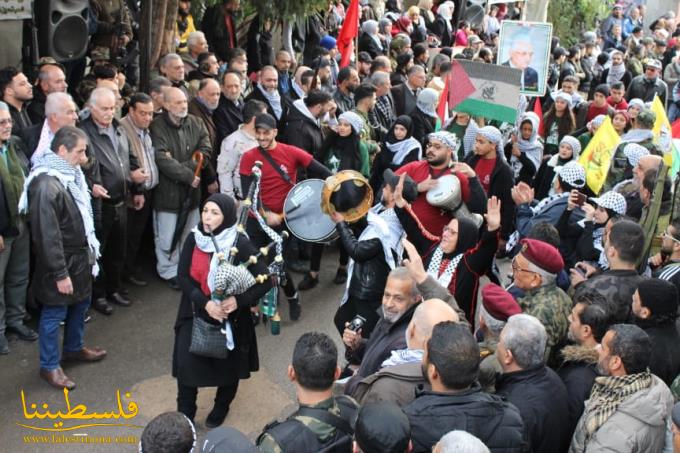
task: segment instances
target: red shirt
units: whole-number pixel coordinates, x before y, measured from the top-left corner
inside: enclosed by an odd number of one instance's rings
[[[255,148],[246,152],[241,159],[239,171],[241,175],[248,176],[252,175],[252,168],[257,160],[263,162],[260,195],[264,206],[276,213],[282,213],[285,199],[289,191],[292,187],[260,152],[259,148]],[[300,166],[306,168],[313,159],[312,155],[297,147],[278,142],[276,147],[268,152],[272,158],[289,177],[294,185],[296,182],[297,170]]]
[[[618,104],[613,101],[611,96],[610,95],[607,99],[607,103],[611,106],[616,110],[627,110],[628,108],[628,104],[625,98],[622,98],[620,102]]]
[[[607,103],[602,107],[596,107],[594,103],[591,103],[588,108],[586,119],[588,122],[592,120],[599,115],[608,115],[609,110],[611,107]]]
[[[430,205],[426,199],[426,192],[421,192],[412,205],[412,210],[426,229],[431,233],[438,236],[441,235],[443,229],[453,217],[449,211]],[[432,170],[427,161],[422,160],[409,163],[399,168],[395,173],[399,175],[404,173],[408,174],[417,184],[423,181],[430,175],[435,179],[443,175],[454,174],[459,178],[461,185],[461,196],[464,202],[468,202],[470,193],[468,177],[461,173],[454,173],[448,168],[443,170]]]
[[[491,176],[495,166],[496,162],[496,158],[492,159],[486,159],[482,158],[478,160],[474,169],[481,184],[487,196],[489,193],[491,181]]]

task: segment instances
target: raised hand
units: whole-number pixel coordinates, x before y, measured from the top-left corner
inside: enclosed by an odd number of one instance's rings
[[[501,220],[501,202],[496,196],[492,196],[487,202],[487,212],[484,216],[487,224],[488,231],[495,231],[500,228]]]
[[[404,250],[408,255],[409,259],[403,259],[402,264],[406,268],[417,283],[423,283],[427,278],[427,273],[425,270],[423,262],[415,247],[411,242],[404,238],[402,239],[402,243]]]

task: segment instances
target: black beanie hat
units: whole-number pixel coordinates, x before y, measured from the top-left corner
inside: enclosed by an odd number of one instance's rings
[[[638,291],[640,299],[641,305],[651,310],[653,316],[657,316],[676,313],[678,309],[678,292],[676,286],[668,281],[655,278],[649,278],[641,281],[638,287]]]

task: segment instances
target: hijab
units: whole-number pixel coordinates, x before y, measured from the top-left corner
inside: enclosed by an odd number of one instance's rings
[[[233,198],[225,194],[217,193],[218,194],[213,194],[204,202],[203,207],[209,202],[215,203],[219,208],[224,218],[222,224],[211,233],[216,236],[220,234],[228,228],[233,226],[236,222],[236,207]],[[208,236],[210,232],[205,230],[202,220],[198,224],[198,229],[201,234]]]
[[[362,166],[362,162],[360,148],[360,136],[352,125],[350,136],[342,137],[336,131],[331,131],[324,142],[320,155],[322,158],[321,162],[326,163],[331,157],[331,155],[334,151],[336,156],[340,161],[338,170],[345,170],[349,169],[353,170],[360,171]]]
[[[379,35],[378,36],[379,25],[377,21],[373,20],[368,20],[363,23],[362,27],[362,31],[368,35],[373,40],[380,50],[383,50],[383,45]]]
[[[393,154],[392,163],[394,165],[401,165],[404,159],[413,149],[418,148],[418,160],[422,159],[422,148],[420,142],[412,137],[413,128],[411,116],[406,115],[400,115],[388,133],[385,143],[386,148]],[[396,125],[402,125],[407,131],[405,138],[401,140],[397,140],[394,131]]]
[[[533,112],[524,112],[520,118],[520,131],[518,131],[518,145],[521,152],[525,154],[528,159],[533,163],[536,169],[540,168],[543,152],[543,145],[538,139],[538,130],[540,121],[537,115]],[[522,137],[521,130],[521,126],[526,122],[530,122],[532,126],[532,132],[530,137],[527,141]],[[519,159],[512,155],[511,162]]]
[[[452,255],[455,256],[475,247],[478,241],[479,230],[473,221],[467,218],[457,218],[458,222],[458,239],[456,247]]]

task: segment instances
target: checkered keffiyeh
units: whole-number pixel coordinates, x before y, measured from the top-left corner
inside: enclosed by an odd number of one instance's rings
[[[649,150],[642,146],[636,143],[629,143],[623,147],[623,152],[629,163],[632,167],[636,167],[641,157],[649,154]]]
[[[432,139],[440,141],[443,143],[453,151],[457,149],[458,140],[455,134],[445,131],[438,131],[428,135],[428,139],[432,140]],[[456,157],[454,153],[454,160]]]
[[[490,126],[486,126],[481,128],[476,133],[483,136],[490,141],[496,144],[497,151],[502,155],[503,137],[500,131],[496,127]]]
[[[570,146],[572,150],[572,160],[577,160],[580,154],[581,150],[581,145],[579,141],[574,137],[566,134],[560,142],[560,146],[563,142],[564,143]]]
[[[615,212],[620,215],[626,214],[627,204],[624,196],[619,193],[612,191],[604,193],[601,197],[593,198],[592,201],[602,208],[609,209]]]
[[[572,186],[572,187],[581,188],[585,186],[586,178],[585,170],[583,166],[579,163],[575,161],[570,161],[565,165],[561,167],[556,167],[555,172],[559,175],[562,180]]]

